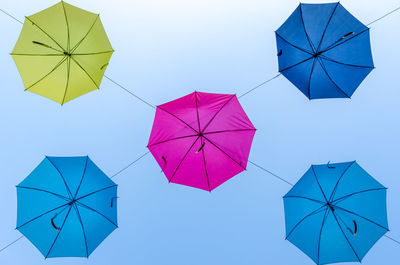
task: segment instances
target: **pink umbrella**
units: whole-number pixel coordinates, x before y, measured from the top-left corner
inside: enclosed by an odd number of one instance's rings
[[[246,169],[251,144],[256,130],[244,111],[235,95],[195,92],[157,107],[155,118],[149,141],[148,148],[162,169],[167,178],[171,182],[211,191],[232,177]]]

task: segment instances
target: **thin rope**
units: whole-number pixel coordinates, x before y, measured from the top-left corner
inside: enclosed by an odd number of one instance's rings
[[[21,24],[23,24],[23,22],[18,19],[5,11],[2,9],[0,9],[0,11],[7,15],[8,16]]]
[[[384,18],[397,11],[400,10],[400,7],[398,7],[393,10],[389,12],[375,20],[367,24],[366,26],[368,26]]]
[[[294,186],[294,184],[293,184],[287,180],[281,177],[267,169],[249,160],[247,161],[252,164],[262,170],[273,176],[278,179],[282,181],[291,186]]]
[[[21,236],[15,240],[4,247],[0,250],[1,253],[3,251],[14,244],[21,239],[24,238],[24,235]]]
[[[385,235],[384,234],[385,237],[400,245],[400,241],[397,240],[389,236]]]
[[[154,109],[156,109],[156,107],[143,99],[136,95],[132,92],[124,87],[120,84],[113,80],[109,77],[105,75],[104,76],[104,77],[111,81],[113,83],[121,88],[136,98],[150,107]]]
[[[281,75],[281,73],[280,73],[275,76],[265,81],[249,90],[243,94],[237,97],[240,98],[252,92],[258,88],[268,83]]]
[[[149,151],[147,151],[147,152],[135,160],[119,171],[110,177],[111,179],[113,178],[127,169],[140,160],[148,154],[151,152]]]

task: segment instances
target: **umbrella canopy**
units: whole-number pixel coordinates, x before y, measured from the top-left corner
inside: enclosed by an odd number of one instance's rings
[[[149,149],[170,182],[181,184],[205,190],[210,191],[237,174],[245,170],[252,141],[256,130],[242,108],[235,95],[195,92],[157,107],[154,122],[148,145]]]
[[[25,90],[41,95],[62,104],[91,91],[99,88],[103,76],[113,51],[98,15],[78,8],[64,2],[61,2],[53,6],[33,15],[26,17],[20,36],[11,54],[17,66],[23,81]]]
[[[276,37],[278,53],[279,71],[305,95],[310,99],[327,98],[349,98],[374,67],[372,57],[370,44],[369,29],[348,12],[340,3],[330,3],[326,4],[301,4],[276,32]]]
[[[317,264],[328,264],[328,263],[361,261],[369,250],[388,230],[386,206],[386,188],[374,179],[355,162],[342,163],[312,166],[288,193],[284,197],[286,228],[286,238],[311,258]]]
[[[88,257],[107,236],[117,228],[117,185],[109,178],[87,157],[46,157],[32,173],[17,186],[18,206],[17,229],[27,238],[31,241],[46,258],[59,257]]]

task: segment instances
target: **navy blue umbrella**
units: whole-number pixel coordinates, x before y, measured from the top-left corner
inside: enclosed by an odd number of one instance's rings
[[[360,22],[339,3],[329,3],[327,4],[300,4],[292,14],[276,32],[276,36],[278,52],[279,71],[305,95],[310,99],[327,98],[350,98],[362,81],[374,68],[370,45],[369,28]]]

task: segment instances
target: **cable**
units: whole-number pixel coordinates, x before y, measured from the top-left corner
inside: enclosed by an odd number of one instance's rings
[[[295,185],[290,182],[281,177],[270,171],[259,165],[258,165],[255,163],[249,160],[247,161],[252,164],[262,170],[273,176],[278,179],[286,183],[291,186],[293,186]]]
[[[136,98],[150,107],[154,109],[155,109],[157,108],[153,105],[149,103],[143,99],[136,95],[132,92],[127,89],[115,81],[113,80],[109,77],[105,75],[104,76],[104,77],[111,81],[113,83],[121,88]]]
[[[397,8],[389,12],[375,20],[367,24],[366,26],[368,26],[384,18],[397,11],[400,10],[400,7],[397,7]]]
[[[2,12],[13,19],[21,24],[23,24],[23,22],[18,19],[5,11],[2,9],[0,9],[1,13]]]
[[[7,245],[1,249],[0,248],[0,252],[1,252],[8,248],[9,247],[14,244],[21,239],[24,238],[24,235],[21,236],[12,242]]]
[[[386,235],[384,235],[385,237],[400,245],[400,241],[397,240],[393,238]]]
[[[113,178],[124,171],[137,162],[151,152],[149,151],[147,151],[147,152],[138,158],[122,169],[110,177],[111,179]]]
[[[277,74],[277,75],[273,77],[268,80],[265,81],[249,90],[243,94],[237,97],[240,98],[250,93],[260,87],[269,82],[273,80],[281,75],[281,73]]]

